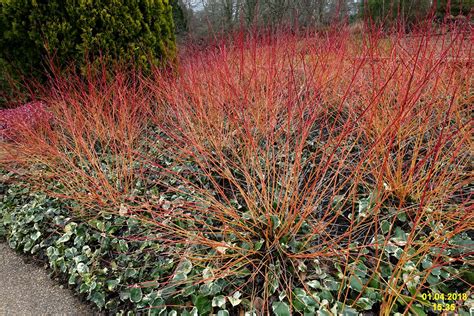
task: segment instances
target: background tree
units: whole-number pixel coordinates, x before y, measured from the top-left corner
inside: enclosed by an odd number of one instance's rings
[[[431,0],[364,0],[362,3],[361,13],[363,18],[367,19],[369,18],[377,24],[382,24],[386,26],[392,26],[396,23],[402,21],[405,23],[408,28],[417,23],[425,17],[427,16],[431,8]]]
[[[436,8],[437,12],[436,12],[438,17],[443,17],[446,15],[458,16],[459,15],[467,16],[473,12],[474,8],[474,0],[433,0],[433,4]]]
[[[170,3],[172,7],[172,11],[173,19],[175,27],[175,31],[177,35],[181,35],[185,34],[188,30],[188,18],[189,20],[188,14],[189,14],[182,0],[171,0]]]
[[[415,24],[419,23],[432,13],[436,12],[438,16],[443,17],[448,13],[456,16],[460,14],[467,16],[474,6],[474,0],[181,0],[188,13],[188,21],[192,35],[199,37],[213,36],[218,33],[225,33],[241,27],[254,28],[270,26],[289,25],[306,28],[311,27],[324,27],[334,22],[341,23],[353,22],[357,20],[370,20],[380,25],[382,24],[388,27],[399,25],[402,20],[408,30]]]

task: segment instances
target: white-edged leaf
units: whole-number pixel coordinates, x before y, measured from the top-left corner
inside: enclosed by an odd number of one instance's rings
[[[88,266],[85,264],[81,262],[77,264],[76,268],[78,272],[82,274],[83,273],[87,273],[89,270]]]
[[[226,301],[226,297],[222,295],[221,295],[214,297],[212,300],[212,305],[213,307],[217,307],[221,308],[225,306]]]
[[[227,297],[229,301],[234,307],[240,304],[242,300],[240,298],[242,294],[238,291],[231,296],[229,296]]]
[[[178,265],[177,269],[176,274],[182,274],[186,275],[190,273],[192,270],[193,266],[190,260],[186,259],[185,259]]]

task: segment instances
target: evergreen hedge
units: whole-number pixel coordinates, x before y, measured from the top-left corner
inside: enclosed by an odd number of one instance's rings
[[[183,9],[183,5],[181,1],[177,0],[170,0],[170,3],[172,7],[173,20],[175,25],[175,33],[179,35],[183,35],[187,33],[188,31],[187,17],[185,12]]]
[[[133,61],[136,65],[149,67],[149,63],[160,64],[174,59],[176,51],[172,7],[168,0],[130,0],[126,1],[112,0],[0,0],[1,7],[0,24],[2,36],[0,40],[0,59],[12,66],[10,72],[12,68],[21,73],[38,77],[44,70],[46,58],[52,56],[59,66],[64,66],[72,62],[81,68],[87,60],[85,56],[96,58],[100,55],[108,59],[126,61]]]

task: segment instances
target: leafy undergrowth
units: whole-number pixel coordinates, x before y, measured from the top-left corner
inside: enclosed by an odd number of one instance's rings
[[[0,238],[6,238],[10,247],[24,253],[36,256],[39,260],[48,264],[54,276],[58,276],[85,299],[93,303],[100,309],[105,308],[108,312],[123,313],[132,310],[159,305],[163,303],[152,290],[156,282],[151,282],[147,288],[142,288],[135,285],[142,280],[155,279],[171,275],[176,265],[176,259],[167,255],[166,249],[155,243],[142,237],[152,235],[150,227],[142,226],[137,219],[109,214],[100,214],[94,218],[86,221],[73,217],[68,204],[40,193],[32,192],[27,184],[20,181],[12,181],[12,174],[3,174],[4,183],[0,187],[2,198],[0,208]],[[151,314],[159,314],[160,310]]]
[[[77,220],[60,223],[60,233],[45,250],[52,267],[69,275],[69,280],[101,308],[148,311],[159,314],[226,315],[296,314],[347,315],[370,312],[388,316],[397,313],[422,315],[443,309],[467,315],[473,303],[472,282],[472,171],[470,165],[472,142],[472,47],[469,30],[454,28],[442,35],[426,29],[410,34],[383,35],[372,31],[358,38],[345,31],[301,37],[283,35],[254,38],[239,37],[212,50],[188,55],[175,72],[156,71],[152,79],[121,71],[90,74],[85,82],[78,77],[56,78],[44,100],[52,119],[38,127],[18,126],[15,141],[2,143],[3,167],[21,176],[33,190],[64,204]],[[21,228],[7,223],[10,244],[32,250],[44,234],[32,233],[34,242],[15,244],[13,231]],[[74,244],[86,234],[88,244]]]

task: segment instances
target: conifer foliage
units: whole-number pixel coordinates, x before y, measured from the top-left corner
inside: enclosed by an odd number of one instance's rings
[[[136,0],[130,1],[102,0],[98,1],[86,0],[69,0],[63,1],[53,0],[1,0],[1,10],[0,27],[3,35],[0,40],[0,57],[26,74],[34,74],[43,71],[45,57],[53,56],[59,65],[63,66],[73,61],[80,67],[85,61],[84,56],[95,57],[99,55],[116,60],[133,61],[139,65],[149,67],[149,62],[160,63],[174,58],[176,51],[172,8],[167,0]]]

